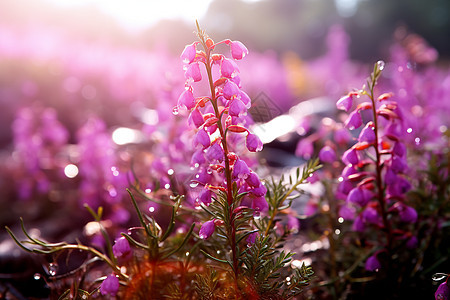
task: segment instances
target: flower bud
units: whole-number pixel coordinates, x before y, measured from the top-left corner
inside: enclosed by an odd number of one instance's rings
[[[185,72],[185,76],[188,81],[191,82],[196,82],[201,81],[202,77],[201,75],[199,63],[197,62],[195,63],[193,63],[189,64]]]
[[[199,231],[199,237],[202,239],[208,239],[213,233],[215,229],[215,226],[214,219],[206,222],[202,225]]]
[[[228,100],[235,98],[237,98],[240,94],[240,90],[238,86],[232,81],[229,80],[224,84],[223,89],[223,96]]]
[[[331,163],[335,161],[336,159],[336,154],[334,150],[334,149],[329,146],[324,146],[319,152],[319,158],[322,162]]]
[[[206,132],[204,128],[203,128],[199,130],[195,136],[194,141],[194,146],[201,145],[205,148],[209,147],[211,142],[209,134]]]
[[[353,111],[348,117],[346,121],[344,126],[350,130],[353,130],[360,127],[362,124],[362,119],[360,113],[357,111]]]
[[[239,116],[247,114],[247,109],[243,102],[241,100],[237,99],[233,99],[229,107],[229,114],[230,116],[239,117]]]
[[[234,77],[239,73],[239,69],[235,62],[229,59],[225,58],[224,58],[221,63],[221,73],[223,77],[230,78],[230,79]]]
[[[182,59],[183,63],[188,64],[192,62],[195,58],[196,54],[196,42],[193,43],[189,45],[186,45],[180,57]]]
[[[257,152],[262,150],[263,146],[263,144],[257,135],[249,133],[246,138],[246,145],[248,150],[252,152]]]
[[[369,271],[376,271],[380,269],[381,267],[381,265],[375,254],[371,256],[367,259],[367,260],[365,264],[365,269]]]
[[[130,253],[131,249],[128,240],[124,237],[120,237],[120,238],[116,240],[112,248],[114,256],[118,258],[118,257],[122,257],[125,256]]]
[[[239,159],[238,158],[233,167],[232,177],[236,180],[243,179],[245,180],[250,174],[250,170],[247,165],[243,160]]]
[[[107,276],[107,277],[102,283],[100,287],[100,291],[102,295],[106,296],[107,295],[115,296],[117,293],[119,289],[119,281],[117,277],[113,274],[111,274]]]
[[[239,60],[245,57],[249,52],[248,50],[242,42],[238,41],[232,41],[230,44],[231,54],[234,59]]]
[[[188,109],[192,109],[195,105],[195,99],[194,97],[191,89],[187,89],[182,92],[178,99],[178,106],[181,107],[185,107]]]

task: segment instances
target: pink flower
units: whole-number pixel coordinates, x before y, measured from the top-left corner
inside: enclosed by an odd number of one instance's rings
[[[345,110],[347,112],[351,109],[353,102],[353,98],[350,94],[345,96],[344,96],[339,99],[336,103],[336,107],[341,110]]]
[[[215,226],[214,219],[206,222],[202,225],[199,231],[199,237],[202,239],[207,239],[212,235],[215,230]]]
[[[229,80],[224,84],[223,89],[223,96],[228,100],[235,98],[236,98],[240,95],[240,91],[238,86],[232,81]]]
[[[356,110],[351,113],[350,114],[345,122],[345,128],[348,128],[349,130],[353,130],[360,127],[362,124],[362,119],[360,113]]]
[[[258,212],[265,211],[268,209],[268,204],[265,198],[266,197],[261,196],[259,197],[257,197],[253,198],[252,204],[252,208]]]
[[[261,184],[261,182],[257,174],[253,172],[250,172],[250,173],[246,179],[246,182],[249,186],[254,187],[259,187]]]
[[[370,122],[366,124],[366,125],[362,130],[359,136],[358,141],[362,143],[362,142],[366,142],[369,144],[374,144],[376,139],[373,122]]]
[[[131,249],[128,241],[125,237],[121,237],[115,241],[115,243],[112,248],[113,252],[115,257],[121,257],[125,256],[130,253]]]
[[[351,203],[356,203],[360,205],[360,206],[364,206],[370,201],[373,196],[372,192],[371,192],[365,188],[361,187],[356,187],[350,191],[347,197],[347,201]]]
[[[216,161],[222,162],[224,159],[224,152],[222,148],[219,143],[215,143],[206,151],[205,156],[209,161],[218,160]]]
[[[231,41],[230,45],[231,53],[232,57],[237,60],[239,60],[245,57],[249,52],[248,50],[242,42],[238,41]]]
[[[194,108],[190,114],[189,113],[188,122],[189,124],[193,124],[197,128],[204,124],[204,120],[203,116],[200,111],[196,108],[195,109]]]
[[[359,156],[357,150],[353,148],[351,148],[344,152],[344,153],[342,157],[342,161],[346,164],[348,164],[357,165],[359,161]]]
[[[336,159],[336,154],[334,150],[334,149],[329,146],[324,146],[319,152],[319,158],[322,162],[331,163],[335,161]]]
[[[365,264],[365,269],[369,271],[376,271],[380,269],[381,267],[381,265],[377,258],[375,254],[371,256],[367,259],[367,260]]]
[[[194,97],[191,89],[187,89],[182,92],[178,99],[178,106],[181,107],[185,107],[188,109],[190,109],[194,107],[195,105],[195,99]]]
[[[438,300],[449,300],[450,298],[450,289],[447,281],[444,281],[446,282],[441,283],[435,293],[435,299]]]
[[[100,291],[102,295],[108,295],[115,296],[117,293],[119,289],[119,281],[118,279],[114,274],[110,274],[102,283],[100,287]]]
[[[251,106],[251,100],[249,96],[243,91],[240,91],[240,100],[243,102],[247,109],[249,109]]]
[[[180,57],[182,59],[183,63],[188,64],[192,62],[195,58],[196,54],[196,42],[193,43],[189,45],[186,45]]]
[[[243,160],[239,159],[235,162],[235,163],[233,167],[233,171],[232,173],[233,179],[237,180],[239,179],[243,179],[245,180],[250,174],[250,170],[247,165]]]
[[[252,232],[254,233],[249,234],[246,240],[247,241],[247,245],[251,246],[252,245],[256,242],[256,238],[258,237],[258,232]]]
[[[205,189],[202,190],[199,195],[198,198],[201,202],[207,206],[211,203],[213,194],[214,193],[210,190],[205,188]]]
[[[408,223],[414,223],[417,221],[418,215],[416,210],[410,206],[402,205],[402,206],[399,211],[400,220],[403,222]]]
[[[257,135],[249,133],[246,138],[246,145],[248,150],[252,152],[257,152],[262,150],[263,146],[263,144]]]
[[[201,145],[205,148],[209,147],[211,142],[209,134],[206,132],[204,128],[203,128],[199,130],[195,136],[194,141],[194,146]]]
[[[296,156],[302,157],[306,159],[309,159],[312,155],[314,152],[314,148],[313,144],[310,139],[306,138],[302,138],[298,143],[295,152]]]
[[[238,117],[247,113],[247,109],[243,102],[241,100],[237,99],[233,99],[229,107],[229,115],[231,116]]]
[[[201,75],[199,63],[195,62],[197,63],[192,63],[188,65],[187,70],[186,68],[185,76],[188,81],[191,81],[196,82],[201,81],[202,77]]]
[[[234,61],[226,58],[223,58],[222,62],[221,63],[221,73],[223,77],[230,78],[230,79],[236,76],[239,71],[238,67]]]

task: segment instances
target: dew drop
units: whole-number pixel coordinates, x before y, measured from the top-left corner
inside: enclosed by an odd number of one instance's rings
[[[177,106],[175,106],[172,111],[173,115],[178,115],[179,114],[179,110]]]
[[[201,234],[199,235],[200,239],[205,239],[208,237],[204,234]]]
[[[381,60],[377,62],[378,69],[380,70],[380,71],[384,69],[385,65],[385,62]]]
[[[40,280],[41,278],[41,274],[37,273],[35,273],[33,277],[35,281],[36,280]]]
[[[197,187],[199,183],[197,182],[191,182],[190,185],[191,188],[196,188]]]
[[[436,273],[432,275],[432,280],[435,281],[440,281],[444,279],[448,276],[448,274],[442,273]]]
[[[58,265],[55,263],[50,263],[48,269],[49,275],[54,276],[56,275],[58,269]]]
[[[255,211],[253,214],[254,219],[260,219],[261,215],[260,211]]]

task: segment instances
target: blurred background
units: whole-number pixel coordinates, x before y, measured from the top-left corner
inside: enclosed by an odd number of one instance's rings
[[[30,224],[35,235],[51,239],[73,241],[81,235],[92,244],[103,242],[84,225],[91,219],[81,204],[108,206],[104,215],[109,220],[108,229],[116,233],[130,225],[130,203],[124,189],[130,184],[129,169],[133,161],[141,167],[133,171],[145,183],[144,190],[150,193],[161,187],[167,190],[175,188],[173,172],[182,184],[189,181],[190,146],[186,146],[186,118],[173,116],[172,111],[184,86],[183,68],[179,56],[185,45],[195,40],[195,20],[217,41],[227,38],[242,41],[250,51],[250,55],[239,64],[243,88],[255,102],[264,104],[266,115],[254,110],[253,117],[259,122],[266,122],[277,116],[288,112],[291,107],[311,99],[326,99],[321,110],[308,109],[311,113],[335,110],[335,101],[353,88],[361,87],[374,62],[380,60],[390,61],[404,54],[411,69],[420,70],[432,64],[442,69],[448,68],[450,57],[450,1],[444,0],[211,0],[178,1],[112,0],[0,0],[0,225],[17,228],[20,215]],[[305,115],[305,122],[292,129],[298,136],[275,140],[267,139],[269,154],[264,158],[278,168],[303,163],[294,153],[299,137],[315,124]],[[40,265],[45,263],[27,261],[3,231],[0,237],[0,279],[25,278],[31,263]],[[393,76],[393,64],[386,66],[386,77]],[[444,120],[442,109],[438,123]],[[158,208],[150,206],[150,213]]]

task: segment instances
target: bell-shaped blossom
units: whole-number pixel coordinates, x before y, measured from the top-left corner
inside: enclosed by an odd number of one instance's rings
[[[250,190],[249,191],[249,192],[258,197],[266,196],[264,195],[267,193],[267,189],[264,184],[260,184],[259,186],[254,188]]]
[[[343,170],[341,174],[344,179],[349,177],[350,175],[355,174],[358,172],[354,165],[350,164],[348,164]]]
[[[251,106],[251,100],[249,96],[245,92],[241,90],[240,95],[240,100],[243,102],[247,109],[249,109]]]
[[[401,221],[407,223],[414,223],[417,221],[418,215],[416,210],[410,206],[402,205],[400,209],[399,210],[399,216]]]
[[[249,52],[245,45],[242,42],[238,41],[231,41],[230,44],[230,48],[232,57],[237,60],[239,60],[245,57]]]
[[[345,204],[341,206],[339,210],[339,216],[343,218],[345,220],[352,220],[355,218],[356,210],[354,207],[347,204]]]
[[[263,146],[263,144],[259,137],[255,134],[249,133],[248,134],[246,138],[246,146],[249,151],[253,152],[257,152],[262,150]]]
[[[256,237],[257,238],[259,233],[258,232],[254,232],[250,234],[249,234],[246,239],[247,245],[249,246],[253,245],[256,241]]]
[[[233,167],[232,175],[233,179],[238,180],[242,179],[245,180],[250,174],[250,170],[246,163],[243,160],[239,159],[238,158]]]
[[[246,182],[249,186],[254,187],[259,187],[261,184],[261,182],[257,174],[253,172],[250,172],[250,173],[246,179]]]
[[[324,146],[319,152],[319,158],[322,162],[331,163],[335,161],[336,159],[336,154],[333,148],[329,146]]]
[[[397,141],[394,146],[393,149],[393,154],[395,154],[397,156],[403,157],[406,153],[406,146],[402,143],[399,141]]]
[[[188,120],[188,124],[193,125],[197,128],[198,128],[205,123],[202,113],[201,113],[198,108],[194,108],[189,115]]]
[[[346,144],[350,141],[352,137],[348,130],[344,128],[340,128],[336,130],[335,129],[333,137],[335,142],[339,144]]]
[[[353,188],[353,184],[348,180],[343,180],[343,181],[339,183],[337,188],[337,192],[336,196],[341,199],[346,199],[349,193]]]
[[[120,237],[120,238],[116,240],[112,248],[114,256],[118,258],[119,257],[123,257],[127,255],[131,252],[131,249],[128,240],[124,237]]]
[[[115,296],[119,290],[119,288],[120,284],[118,278],[113,274],[111,274],[107,276],[107,277],[102,283],[100,287],[100,291],[102,295],[107,296],[105,295]]]
[[[362,124],[362,119],[360,114],[359,111],[356,110],[351,113],[350,114],[345,122],[344,126],[350,130],[353,130],[360,127]]]
[[[360,215],[355,218],[353,223],[352,225],[352,229],[357,232],[364,232],[365,228],[365,224],[361,215]]]
[[[411,188],[412,187],[408,180],[401,176],[396,176],[394,181],[386,181],[387,188],[386,192],[389,197],[401,197],[405,195]]]
[[[363,211],[362,215],[366,223],[376,224],[379,222],[380,218],[380,217],[377,210],[374,208],[370,206],[369,206]]]
[[[405,244],[408,249],[416,249],[418,245],[418,241],[417,237],[413,235],[414,236],[409,237]]]
[[[198,149],[200,150],[195,151],[192,156],[191,161],[191,165],[199,167],[197,166],[199,166],[205,163],[206,161],[203,149]]]
[[[222,162],[224,159],[224,151],[219,143],[215,143],[206,151],[205,155],[206,159],[211,162],[212,161],[216,160],[220,162]]]
[[[370,256],[367,260],[365,264],[365,269],[369,271],[376,271],[380,269],[381,267],[381,265],[378,259],[375,254],[371,256]]]
[[[358,141],[362,143],[365,142],[372,145],[373,144],[375,143],[376,139],[375,131],[374,130],[374,126],[372,122],[368,122],[365,127],[362,129],[358,139]]]
[[[209,134],[206,132],[204,128],[203,128],[199,130],[198,131],[195,136],[194,141],[194,146],[201,145],[205,148],[209,147],[211,142]]]
[[[358,153],[356,149],[352,147],[343,153],[342,160],[345,164],[349,164],[356,165],[359,163],[359,157]]]
[[[302,157],[306,159],[309,159],[312,155],[314,152],[314,148],[313,144],[311,140],[307,138],[302,138],[297,144],[296,150],[295,152],[296,156]]]
[[[205,188],[199,193],[198,200],[200,201],[207,206],[211,203],[213,194],[214,193],[210,190]]]
[[[201,227],[199,231],[199,237],[202,239],[207,239],[212,235],[215,230],[215,224],[214,219],[212,220],[206,221]]]
[[[195,98],[191,89],[185,89],[181,94],[178,99],[178,107],[185,107],[188,109],[192,109],[195,105]]]
[[[449,300],[450,298],[450,290],[449,283],[446,281],[439,285],[435,293],[435,300]]]
[[[233,81],[229,80],[224,84],[223,89],[223,96],[228,100],[235,98],[239,98],[237,97],[240,96],[240,90],[239,88]]]
[[[221,64],[221,73],[223,77],[230,78],[230,79],[236,76],[239,71],[239,69],[235,62],[233,60],[225,58],[223,58]]]
[[[200,63],[196,62],[188,65],[186,70],[185,73],[185,78],[190,82],[196,82],[201,81],[202,78],[199,64]]]
[[[370,201],[374,194],[367,189],[363,187],[358,186],[350,191],[347,197],[347,201],[351,203],[355,203],[361,205],[359,206],[364,206]]]
[[[231,100],[231,103],[229,107],[229,115],[231,116],[238,117],[247,113],[247,109],[243,102],[240,100],[236,98],[236,99]]]
[[[403,173],[407,168],[407,163],[405,157],[393,156],[391,162],[390,167],[394,173]]]
[[[195,58],[196,54],[196,42],[193,43],[189,45],[186,45],[180,57],[182,59],[183,63],[188,64],[192,62]]]
[[[352,95],[349,94],[340,98],[336,103],[336,107],[341,110],[345,110],[347,112],[350,110],[353,104],[353,100]]]
[[[252,209],[257,210],[255,211],[261,212],[265,211],[268,209],[268,205],[267,201],[264,196],[260,196],[252,199]]]

